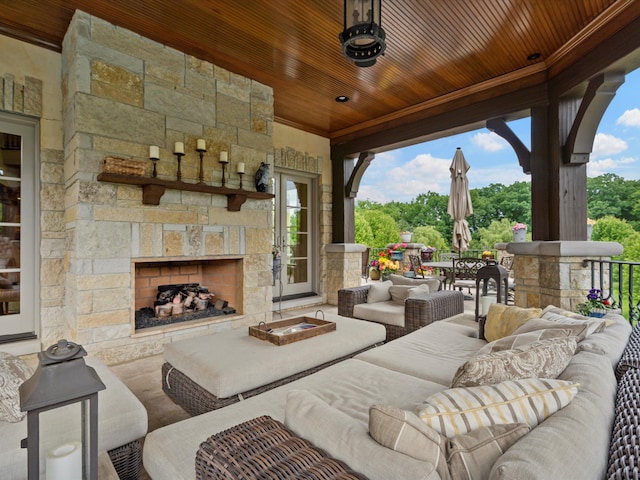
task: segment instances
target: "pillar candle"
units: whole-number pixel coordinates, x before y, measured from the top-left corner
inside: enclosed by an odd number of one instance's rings
[[[197,148],[196,148],[198,151],[203,150],[201,151],[206,151],[206,143],[205,139],[197,139]]]
[[[487,295],[481,297],[481,310],[480,315],[487,315],[488,312],[491,304],[495,304],[497,301],[497,297],[494,295]]]
[[[244,174],[245,172],[245,163],[243,162],[239,162],[237,166],[237,173],[241,173]]]
[[[220,153],[220,157],[219,162],[222,163],[228,163],[228,152],[224,151],[221,151]]]
[[[154,159],[159,159],[159,147],[157,146],[153,146],[153,145],[149,147],[149,158]]]
[[[45,467],[46,480],[80,480],[82,477],[82,445],[78,442],[71,442],[73,443],[64,444],[54,448],[47,452]]]
[[[177,153],[184,154],[184,146],[183,142],[175,142],[174,147],[174,153]]]

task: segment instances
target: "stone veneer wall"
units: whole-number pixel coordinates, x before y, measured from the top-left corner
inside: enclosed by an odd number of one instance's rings
[[[67,253],[65,259],[66,281],[65,321],[71,337],[110,364],[160,352],[164,342],[230,326],[216,323],[179,334],[159,334],[131,337],[132,258],[184,258],[242,255],[244,259],[244,315],[233,319],[233,326],[271,321],[271,201],[249,199],[239,212],[228,212],[226,196],[167,190],[158,206],[143,205],[140,187],[97,182],[104,156],[111,155],[148,161],[149,145],[160,145],[159,177],[175,180],[176,160],[172,153],[174,141],[184,141],[186,154],[182,161],[183,181],[197,181],[199,157],[194,149],[197,137],[207,141],[205,182],[220,185],[219,151],[229,151],[229,187],[238,187],[235,163],[241,161],[246,163],[245,189],[254,189],[252,174],[262,162],[274,163],[272,139],[273,89],[172,49],[81,12],[76,12],[64,41],[62,57],[65,166],[65,197]]]

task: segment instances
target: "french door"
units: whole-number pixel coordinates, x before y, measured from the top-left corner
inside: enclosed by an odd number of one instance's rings
[[[274,191],[275,197],[273,214],[274,236],[274,251],[273,298],[278,299],[294,298],[313,293],[314,286],[313,275],[316,258],[314,245],[313,198],[314,182],[312,178],[276,171],[274,175]]]
[[[16,115],[0,113],[0,343],[31,338],[35,337],[35,321],[40,292],[36,280],[36,240],[37,234],[36,223],[38,216],[36,199],[37,185],[36,146],[38,125],[36,120]]]

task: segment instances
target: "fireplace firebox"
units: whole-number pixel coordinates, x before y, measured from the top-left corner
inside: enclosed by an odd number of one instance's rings
[[[240,256],[202,259],[165,259],[151,260],[147,259],[134,261],[134,320],[136,333],[151,328],[181,328],[190,326],[195,322],[221,321],[231,315],[242,313],[243,307],[243,260]]]

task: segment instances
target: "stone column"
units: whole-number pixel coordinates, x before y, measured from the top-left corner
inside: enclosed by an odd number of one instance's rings
[[[616,242],[566,241],[534,242],[508,243],[506,247],[507,252],[514,254],[515,304],[521,307],[544,307],[552,305],[565,309],[575,311],[577,304],[583,301],[590,288],[591,273],[588,267],[583,267],[583,259],[607,260],[623,251],[623,246]]]
[[[362,253],[366,250],[366,246],[359,244],[335,243],[326,246],[327,260],[327,303],[333,305],[337,305],[338,301],[338,290],[342,288],[347,288],[357,286],[361,284],[362,260]]]

